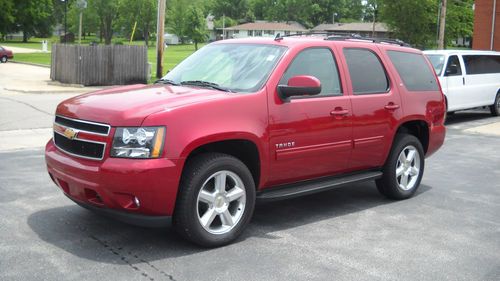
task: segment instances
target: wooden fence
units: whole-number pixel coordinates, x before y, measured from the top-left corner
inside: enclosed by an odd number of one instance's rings
[[[102,46],[82,46],[74,45],[56,44],[52,46],[51,69],[50,79],[69,84],[81,84],[86,86],[97,85],[120,85],[140,83],[146,83],[149,75],[149,67],[147,59],[147,48],[144,46],[124,46],[120,45]]]

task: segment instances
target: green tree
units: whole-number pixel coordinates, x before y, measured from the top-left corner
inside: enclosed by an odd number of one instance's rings
[[[166,24],[167,31],[178,36],[182,43],[186,35],[186,30],[187,22],[186,24],[187,14],[187,0],[170,0],[167,5]]]
[[[248,0],[214,0],[208,3],[208,9],[217,17],[221,17],[224,15],[236,19],[244,19],[249,7]]]
[[[42,37],[48,37],[50,35],[54,21],[52,16],[53,10],[52,0],[18,0],[14,2],[15,13],[14,11],[15,25],[11,31],[23,31],[23,42],[27,42],[30,37],[34,35],[38,35]]]
[[[474,12],[472,8],[475,0],[452,0],[448,1],[447,10],[445,32],[445,46],[449,44],[453,39],[471,37],[473,32]]]
[[[88,5],[89,13],[93,13],[98,16],[99,22],[99,28],[101,40],[104,39],[106,45],[110,45],[113,36],[114,30],[114,26],[115,22],[118,18],[119,14],[118,10],[119,4],[119,0],[88,0]]]
[[[207,38],[207,34],[208,30],[207,30],[205,18],[201,9],[193,5],[189,6],[187,13],[186,23],[189,28],[186,28],[186,35],[193,40],[195,46],[195,50],[198,50],[198,43],[205,42]]]
[[[434,44],[436,33],[436,20],[438,9],[437,0],[422,0],[418,1],[410,0],[384,0],[379,2],[379,5],[381,20],[387,24],[394,33],[397,38],[421,48],[425,48]]]
[[[13,29],[14,19],[15,21],[14,12],[14,1],[12,0],[0,0],[0,39],[3,39],[6,34],[12,29]]]
[[[99,19],[97,15],[94,10],[88,7],[82,11],[82,35],[85,39],[85,33],[97,33],[99,30]],[[78,36],[79,27],[79,23],[80,9],[75,5],[71,5],[68,11],[68,30]]]
[[[157,0],[136,0],[132,1],[128,0],[120,0],[119,5],[119,13],[120,15],[119,24],[122,28],[129,36],[131,35],[134,23],[137,22],[137,30],[142,36],[145,41],[145,45],[149,47],[149,39],[152,32],[156,29],[157,7]]]

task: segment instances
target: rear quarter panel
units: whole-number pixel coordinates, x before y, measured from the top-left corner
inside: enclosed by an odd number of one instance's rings
[[[445,109],[445,101],[438,78],[436,75],[430,62],[424,57],[428,66],[432,71],[439,86],[439,91],[409,91],[404,84],[402,79],[389,57],[386,51],[400,51],[413,53],[423,55],[421,51],[415,49],[395,47],[397,46],[388,46],[381,47],[383,55],[387,63],[387,67],[390,68],[396,87],[398,87],[402,103],[403,116],[399,121],[398,127],[407,122],[414,121],[424,121],[427,125],[429,129],[429,144],[427,149],[426,156],[429,156],[433,153],[443,144],[445,135],[444,121]]]

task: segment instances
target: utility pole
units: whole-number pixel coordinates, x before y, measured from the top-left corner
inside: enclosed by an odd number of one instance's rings
[[[446,12],[447,0],[442,0],[441,5],[441,10],[440,19],[439,30],[438,45],[438,49],[444,49],[444,40],[445,32],[446,16]]]
[[[163,63],[164,41],[164,28],[165,18],[166,0],[158,0],[158,6],[157,29],[157,47],[157,63],[156,76],[158,79],[162,78],[163,74]]]
[[[87,8],[87,1],[85,0],[78,0],[76,4],[79,10],[80,10],[79,19],[79,31],[78,36],[79,36],[78,40],[78,44],[81,45],[82,30],[83,16],[83,10]]]
[[[65,8],[64,25],[64,44],[68,43],[67,42],[67,4],[68,0],[63,0],[65,4]]]

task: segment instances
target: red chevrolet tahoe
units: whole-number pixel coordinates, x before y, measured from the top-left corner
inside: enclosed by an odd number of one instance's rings
[[[381,194],[393,199],[407,199],[417,191],[424,172],[424,160],[442,146],[445,136],[443,121],[445,110],[444,98],[431,65],[419,50],[385,41],[378,42],[356,38],[340,37],[301,36],[289,37],[226,40],[207,45],[186,59],[154,85],[137,85],[108,89],[71,98],[57,105],[53,138],[46,145],[45,157],[49,175],[66,196],[81,206],[127,222],[145,226],[162,226],[170,223],[184,237],[203,246],[218,246],[230,243],[242,232],[251,219],[256,201],[283,199],[326,190],[360,181],[375,180]]]

